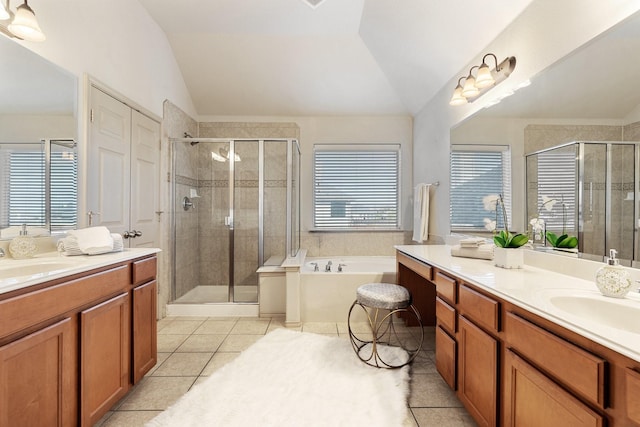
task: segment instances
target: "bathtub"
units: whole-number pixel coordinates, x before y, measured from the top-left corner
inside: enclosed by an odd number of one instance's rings
[[[300,270],[300,317],[302,322],[347,322],[348,311],[356,296],[356,289],[362,284],[374,282],[396,283],[396,260],[394,256],[384,257],[336,257],[306,258]],[[364,321],[364,317],[358,312],[353,321]],[[325,267],[331,261],[331,272],[326,272]],[[319,272],[314,271],[314,263],[317,263]],[[342,271],[338,272],[340,263]]]

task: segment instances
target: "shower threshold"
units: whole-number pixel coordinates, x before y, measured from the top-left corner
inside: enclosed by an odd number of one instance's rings
[[[167,305],[167,314],[175,316],[197,316],[220,317],[234,316],[249,317],[257,317],[259,314],[259,306],[257,302],[257,286],[235,286],[234,290],[234,294],[236,302],[228,302],[228,288],[225,286],[197,286],[181,297],[172,302]]]

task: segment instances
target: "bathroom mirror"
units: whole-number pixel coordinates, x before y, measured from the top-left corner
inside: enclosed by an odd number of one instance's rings
[[[634,59],[640,50],[640,12],[636,14],[573,52],[532,78],[530,86],[518,90],[515,94],[488,108],[483,109],[451,130],[451,144],[510,144],[512,151],[512,179],[514,196],[513,217],[520,231],[528,230],[530,216],[526,209],[528,195],[545,192],[537,188],[537,182],[527,184],[525,177],[525,155],[569,143],[584,141],[630,142],[640,140],[640,89],[632,84],[640,74],[640,62]],[[607,255],[605,244],[582,245],[585,257],[599,259]],[[639,210],[638,197],[638,171],[640,165],[636,162],[635,184],[631,190],[625,189],[625,199],[629,190],[635,194],[633,203],[624,199],[625,204],[631,203],[631,209]],[[603,228],[621,228],[619,224],[612,222],[611,216],[602,216]],[[636,227],[632,215],[627,215],[629,222],[623,228],[633,234]],[[599,162],[593,173],[605,173],[607,162]],[[617,183],[610,185],[603,183],[593,188],[616,188]],[[636,248],[634,253],[628,256],[630,260],[640,259]],[[618,200],[611,194],[603,194],[602,199],[609,197]],[[594,149],[600,146],[590,145]]]
[[[22,219],[39,234],[54,229],[74,228],[77,217],[77,164],[76,155],[77,127],[77,77],[53,64],[9,38],[0,36],[0,138],[0,161],[4,162],[0,168],[0,228],[5,229],[0,234],[0,239],[12,239],[14,226]],[[18,182],[43,182],[34,186],[40,189],[31,195],[23,184],[21,194],[11,194],[11,170],[8,166],[12,160],[14,189]],[[73,218],[69,218],[70,206],[74,206]],[[55,226],[56,220],[50,219],[57,215],[60,226]],[[64,214],[59,213],[61,205],[65,205]],[[75,201],[70,195],[74,190],[76,195]],[[61,188],[65,188],[60,197]]]

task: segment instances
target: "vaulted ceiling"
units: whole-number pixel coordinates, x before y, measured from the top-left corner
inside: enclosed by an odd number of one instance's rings
[[[434,94],[472,60],[478,59],[481,52],[532,0],[494,0],[487,2],[468,0],[246,0],[139,0],[167,35],[199,116],[270,115],[416,114]],[[501,57],[510,52],[495,52]],[[318,5],[314,9],[307,1]]]

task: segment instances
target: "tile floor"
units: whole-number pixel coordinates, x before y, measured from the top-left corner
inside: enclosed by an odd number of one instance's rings
[[[128,427],[141,426],[165,409],[185,393],[197,382],[201,381],[228,362],[266,333],[274,329],[284,327],[284,318],[217,318],[195,317],[168,317],[158,321],[158,363],[113,409],[102,418],[97,425],[104,427]],[[403,426],[410,427],[436,426],[441,427],[476,426],[474,422],[455,395],[436,372],[435,365],[433,328],[425,328],[425,339],[421,353],[413,362],[411,368],[411,387],[409,401],[410,413]],[[346,323],[305,323],[298,330],[348,338]]]

